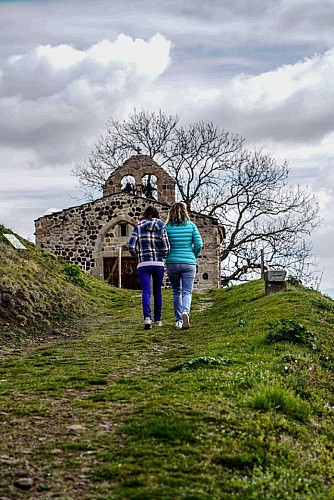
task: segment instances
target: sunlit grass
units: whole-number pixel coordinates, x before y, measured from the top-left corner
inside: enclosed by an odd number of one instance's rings
[[[301,421],[305,421],[310,413],[306,404],[286,389],[277,385],[261,385],[256,388],[256,392],[253,394],[251,402],[254,408],[265,411],[277,411]]]
[[[25,469],[34,471],[35,484],[32,495],[45,491],[50,498],[111,499],[170,499],[181,498],[204,499],[334,499],[332,479],[334,474],[331,445],[334,434],[333,414],[334,373],[332,361],[334,311],[329,302],[316,292],[290,286],[287,291],[265,297],[263,283],[258,281],[222,290],[212,290],[195,294],[189,331],[179,331],[174,328],[171,292],[164,289],[163,328],[145,331],[142,324],[140,293],[108,287],[93,279],[81,292],[92,308],[77,328],[81,333],[74,338],[56,338],[48,345],[13,354],[4,358],[0,367],[0,401],[2,413],[0,455],[1,465],[5,483],[3,495],[15,499],[13,479]],[[268,343],[268,335],[274,322],[287,326],[301,325],[316,338],[317,350],[305,342],[291,342],[298,328],[286,339]]]

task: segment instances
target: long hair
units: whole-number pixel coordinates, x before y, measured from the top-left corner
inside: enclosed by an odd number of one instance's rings
[[[191,220],[190,219],[185,203],[181,202],[175,202],[171,207],[168,214],[167,221],[170,225],[181,225],[185,224],[187,220]]]
[[[152,206],[148,206],[143,213],[142,218],[143,219],[150,219],[150,220],[154,218],[158,219],[159,218],[159,214],[158,210],[154,207]]]

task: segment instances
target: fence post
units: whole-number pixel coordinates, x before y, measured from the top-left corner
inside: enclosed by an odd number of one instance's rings
[[[261,259],[261,277],[263,280],[264,276],[265,265],[264,262],[264,250],[263,247],[260,251]]]
[[[121,275],[122,269],[122,261],[121,263],[122,257],[122,247],[119,247],[118,258],[118,287],[121,288],[122,284],[122,279]]]

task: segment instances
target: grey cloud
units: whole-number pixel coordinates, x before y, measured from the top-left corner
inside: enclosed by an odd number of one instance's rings
[[[78,151],[84,147],[87,140],[87,136],[96,126],[97,116],[86,106],[76,109],[57,102],[51,103],[46,102],[38,105],[31,102],[24,102],[13,98],[4,102],[0,102],[0,119],[1,141],[2,145],[23,149],[30,148],[44,161],[49,162],[57,161],[65,162],[77,156]]]
[[[31,189],[25,192],[18,190],[11,190],[4,192],[0,190],[0,223],[22,236],[32,241],[34,240],[34,220],[42,216],[47,213],[51,203],[56,207],[60,207],[61,209],[79,204],[74,197],[78,192],[72,190],[69,192],[53,187],[51,181],[49,189]]]
[[[277,142],[296,143],[301,143],[305,142],[318,143],[328,134],[334,130],[334,96],[329,92],[320,99],[318,95],[308,90],[296,92],[292,97],[273,109],[255,111],[251,113],[246,113],[244,124],[246,124],[246,131],[247,135],[251,140],[270,139]]]
[[[317,256],[323,260],[324,259],[328,260],[328,264],[332,260],[333,256],[333,252],[332,251],[334,243],[334,220],[328,220],[326,224],[321,226],[315,230],[313,239],[314,241],[313,246]],[[333,276],[334,279],[334,271],[333,266],[327,266]]]
[[[266,105],[254,107],[250,110],[235,106],[227,97],[219,98],[213,105],[206,105],[201,108],[202,116],[207,119],[220,123],[226,128],[242,135],[249,141],[260,143],[269,140],[274,143],[291,144],[301,144],[305,142],[317,144],[329,134],[334,131],[334,94],[332,90],[324,85],[323,89],[319,89],[319,93],[306,89],[296,92],[290,97],[277,105],[270,107]]]
[[[124,68],[124,64],[110,62],[107,66],[100,64],[89,57],[85,57],[84,52],[82,61],[74,62],[67,67],[59,68],[55,68],[50,61],[48,54],[40,55],[39,48],[21,56],[16,60],[7,62],[3,69],[3,75],[1,79],[1,91],[4,96],[10,97],[19,95],[22,99],[31,100],[35,100],[61,93],[74,81],[78,81],[82,80],[83,84],[96,84],[102,81],[111,84],[116,82],[118,77],[117,71]]]
[[[332,0],[323,0],[315,4],[313,0],[294,0],[293,2],[289,1],[282,2],[281,12],[277,24],[281,29],[296,35],[300,32],[306,36],[311,32],[318,32],[325,29],[332,31],[334,18],[333,4]]]

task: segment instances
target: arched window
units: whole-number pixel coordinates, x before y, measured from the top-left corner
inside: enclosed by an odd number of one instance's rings
[[[157,178],[155,175],[151,174],[146,174],[142,179],[141,189],[142,193],[141,193],[143,198],[155,199],[156,200],[158,199]]]
[[[130,175],[125,175],[121,180],[121,191],[126,192],[126,193],[135,195],[136,193],[136,184],[135,179],[134,177]]]

